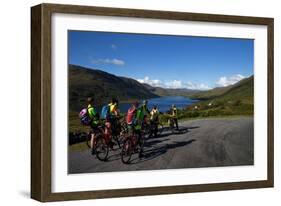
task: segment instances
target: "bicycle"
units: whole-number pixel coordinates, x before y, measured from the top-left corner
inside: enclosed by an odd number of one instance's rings
[[[162,124],[158,121],[160,120],[152,120],[150,121],[149,130],[149,136],[147,137],[152,137],[152,136],[156,137],[162,133],[163,132],[163,128],[164,128]]]
[[[121,159],[124,164],[128,164],[130,162],[132,154],[136,152],[140,153],[139,154],[139,157],[141,157],[142,152],[145,141],[145,139],[142,132],[140,130],[139,132],[133,131],[131,135],[125,136],[125,140],[122,147],[121,155]]]
[[[89,132],[88,133],[86,139],[86,145],[89,147],[87,148],[91,148],[91,136],[93,132],[91,131]]]
[[[98,126],[97,130],[89,132],[87,142],[88,147],[91,148],[91,136],[94,132],[95,134],[93,141],[93,146],[92,150],[94,150],[94,153],[99,160],[102,161],[106,161],[108,156],[109,151],[110,149],[114,150],[114,145],[118,144],[119,149],[121,149],[121,144],[118,136],[114,135],[111,135],[111,138],[106,137],[105,130],[105,125],[102,125]]]
[[[145,116],[141,124],[142,126],[141,127],[144,134],[145,135],[149,135],[151,130],[151,125],[148,117],[146,116]]]
[[[175,126],[175,119],[173,117],[169,117],[168,121],[169,129],[170,129],[172,133],[174,133],[176,129]]]
[[[120,128],[117,129],[113,128],[111,129],[113,130],[111,135],[112,139],[115,142],[113,143],[117,143],[118,147],[121,148],[121,139],[122,135],[126,129],[126,127],[123,122],[125,121],[121,121]],[[93,132],[94,131],[90,131],[87,136],[86,141],[86,145],[89,147],[87,148],[91,148],[91,136]],[[93,143],[95,144],[92,146],[95,146],[96,140],[96,136]],[[100,126],[102,127],[99,127],[99,129],[104,129],[104,126]],[[101,124],[103,125],[106,123],[104,122]],[[102,132],[104,132],[103,130]]]
[[[161,135],[164,130],[164,125],[160,122],[159,121],[157,125],[158,129],[158,135]]]
[[[105,138],[104,127],[103,129],[101,125],[100,128],[100,132],[96,133],[95,138],[96,138],[94,146],[95,153],[98,160],[99,159],[101,161],[106,161],[107,157],[108,157],[109,149],[109,141]]]
[[[161,133],[162,133],[164,129],[164,125],[158,120],[160,119],[155,119],[157,120],[148,120],[150,121],[145,120],[142,125],[142,127],[144,131],[145,135],[148,135],[148,138],[152,136],[152,135],[157,136],[157,135],[161,135]]]

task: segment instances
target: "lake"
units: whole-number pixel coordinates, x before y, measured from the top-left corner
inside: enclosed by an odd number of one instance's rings
[[[166,112],[170,109],[172,104],[173,104],[179,109],[185,108],[187,106],[192,104],[196,102],[198,102],[198,100],[193,100],[189,98],[181,96],[164,96],[166,97],[162,97],[147,99],[148,101],[148,109],[151,110],[155,104],[156,105],[157,105],[159,111],[162,112]],[[131,104],[132,103],[120,103],[119,106],[119,108],[122,113],[126,113],[129,108],[130,108]],[[97,110],[100,111],[101,109],[101,107],[97,107]],[[143,101],[140,101],[140,105],[142,102]]]

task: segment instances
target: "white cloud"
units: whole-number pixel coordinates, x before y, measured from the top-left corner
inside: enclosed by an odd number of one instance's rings
[[[92,63],[97,64],[111,64],[119,66],[124,66],[125,64],[126,63],[122,60],[114,58],[112,59],[107,58],[105,59],[96,59],[92,60]]]
[[[213,87],[208,86],[207,84],[201,83],[195,83],[190,81],[186,82],[179,80],[162,81],[157,79],[151,79],[147,76],[143,79],[136,79],[141,83],[145,83],[155,87],[157,86],[158,87],[175,89],[179,89],[181,88],[195,90],[209,90],[213,88]],[[225,77],[225,76],[219,78],[219,79],[216,83],[217,86],[222,87],[228,86],[236,83],[241,80],[245,78],[244,76],[240,74],[237,74],[229,77]]]
[[[235,74],[237,75],[234,75],[230,77],[225,77],[225,76],[218,78],[220,79],[216,82],[216,86],[217,85],[221,87],[223,87],[235,84],[236,83],[246,77],[244,77],[244,76],[240,74]]]
[[[116,65],[121,65],[121,66],[125,65],[125,62],[122,60],[117,59],[113,59],[110,61],[108,62]]]
[[[145,79],[137,79],[137,81],[139,81],[141,83],[145,83],[155,87],[161,87],[162,85],[161,81],[157,79],[153,79],[155,80],[149,78],[147,75],[146,77],[143,78]]]
[[[160,80],[156,79],[151,79],[147,76],[142,79],[136,79],[141,83],[145,83],[155,87],[169,88],[173,89],[177,89],[182,88],[196,90],[206,90],[211,89],[209,86],[201,83],[202,84],[197,84],[190,82],[188,82],[186,83],[179,80],[166,81],[164,82]]]
[[[166,88],[174,88],[172,89],[183,88],[184,87],[181,81],[179,80],[175,80],[167,82],[164,84]]]
[[[187,82],[186,88],[188,89],[197,90],[208,90],[212,88],[207,85],[202,83],[200,83],[198,84],[190,82]]]

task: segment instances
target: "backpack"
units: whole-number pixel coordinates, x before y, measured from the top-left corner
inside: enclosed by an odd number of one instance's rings
[[[132,124],[133,123],[136,110],[136,108],[129,108],[126,116],[126,123],[128,124]]]
[[[110,110],[109,105],[105,105],[102,107],[101,114],[101,118],[103,119],[107,119],[110,113]]]
[[[79,112],[79,116],[81,124],[88,126],[91,124],[92,120],[89,116],[88,111],[88,109],[86,108],[84,108]]]

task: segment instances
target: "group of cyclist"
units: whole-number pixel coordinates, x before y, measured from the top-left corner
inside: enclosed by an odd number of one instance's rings
[[[95,135],[98,129],[102,122],[100,119],[104,119],[104,135],[106,140],[111,148],[113,148],[113,143],[111,140],[112,135],[119,135],[121,131],[121,125],[119,120],[120,118],[120,111],[118,107],[118,99],[114,98],[102,109],[102,113],[105,107],[106,109],[106,115],[102,114],[103,117],[101,118],[99,114],[94,106],[94,100],[91,96],[87,100],[87,114],[90,119],[89,125],[92,131],[91,136],[91,141],[92,155],[94,151],[93,147]],[[131,106],[128,110],[125,118],[128,131],[129,135],[133,134],[133,133],[137,135],[139,142],[142,137],[141,132],[144,124],[149,117],[149,122],[153,130],[151,130],[151,135],[157,136],[158,131],[159,115],[159,111],[156,105],[154,105],[150,112],[148,106],[148,101],[144,100],[140,105],[138,101],[133,102]],[[171,111],[171,117],[175,123],[176,129],[178,129],[177,112],[177,108],[172,104]]]

